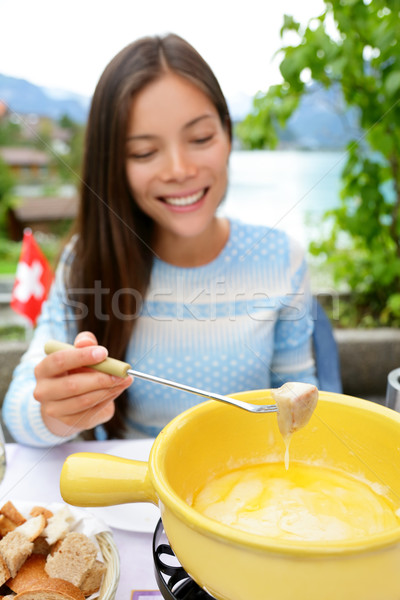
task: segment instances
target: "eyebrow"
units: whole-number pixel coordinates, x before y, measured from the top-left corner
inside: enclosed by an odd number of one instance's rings
[[[219,117],[211,113],[207,113],[195,118],[184,125],[183,129],[188,129],[195,125],[199,122],[206,119],[216,119]],[[139,135],[134,135],[127,137],[126,141],[139,140],[145,139],[146,140],[151,139],[155,139],[159,136],[150,134],[141,134]]]

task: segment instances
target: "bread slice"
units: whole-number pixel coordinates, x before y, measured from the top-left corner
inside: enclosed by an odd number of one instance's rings
[[[46,521],[50,518],[54,516],[53,512],[41,506],[34,506],[31,510],[30,512],[30,516],[35,517],[41,514],[43,514],[46,520]]]
[[[5,560],[0,553],[0,586],[2,586],[9,578],[11,574],[10,573],[9,569]]]
[[[11,501],[7,501],[0,509],[0,513],[6,517],[18,526],[23,524],[27,520],[23,516],[16,508]]]
[[[0,537],[4,537],[8,533],[14,530],[17,526],[16,524],[3,514],[0,514]]]
[[[31,541],[34,541],[42,533],[45,528],[46,524],[46,520],[43,514],[41,514],[36,517],[32,517],[23,524],[17,527],[15,530],[24,535]]]
[[[277,405],[278,412],[277,413],[278,427],[284,439],[290,439],[290,435],[308,423],[316,407],[318,400],[318,389],[313,385],[301,382],[287,382],[277,389],[272,389],[272,396]]]
[[[27,558],[31,555],[33,548],[33,543],[22,533],[16,529],[16,530],[10,532],[0,540],[0,553],[6,564],[10,572],[10,576],[14,577]]]
[[[89,596],[97,592],[100,588],[104,575],[106,571],[106,567],[104,563],[98,560],[96,560],[93,566],[87,573],[82,582],[80,586],[81,591],[83,592],[85,596]]]
[[[52,516],[48,519],[47,524],[43,533],[47,541],[50,546],[54,544],[58,540],[63,539],[70,530],[71,523],[73,522],[73,517],[70,511],[67,506],[65,506]]]
[[[48,575],[53,578],[62,578],[72,583],[78,587],[80,587],[87,573],[93,566],[97,556],[98,550],[94,543],[84,534],[76,532],[71,532],[66,535],[53,555],[47,557],[45,569]]]
[[[85,597],[79,588],[67,581],[60,579],[49,579],[45,582],[40,582],[36,585],[34,585],[29,589],[23,591],[14,596],[14,600],[85,600]]]
[[[50,548],[50,552],[48,554],[52,556],[57,552],[61,545],[63,540],[59,540],[53,544]]]
[[[20,593],[26,589],[30,589],[32,585],[36,585],[36,583],[40,583],[49,579],[49,577],[45,570],[46,558],[44,555],[32,554],[24,563],[19,570],[15,577],[12,578],[7,581],[7,585],[14,593]]]
[[[50,552],[51,548],[48,543],[46,539],[43,535],[39,535],[34,541],[33,554],[39,554],[47,556]]]

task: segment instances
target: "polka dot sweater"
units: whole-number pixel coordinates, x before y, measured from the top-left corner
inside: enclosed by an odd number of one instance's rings
[[[317,384],[311,342],[313,327],[308,273],[303,252],[296,242],[281,231],[231,220],[229,241],[216,259],[205,265],[193,268],[180,268],[155,259],[148,291],[131,340],[125,358],[136,370],[184,383],[205,390],[226,394],[247,390],[277,387],[288,381],[301,381]],[[64,442],[67,438],[59,438],[48,431],[41,419],[39,405],[33,398],[34,366],[43,356],[43,344],[49,337],[72,342],[67,333],[65,309],[59,299],[63,294],[62,261],[49,299],[45,304],[32,343],[16,369],[4,402],[3,417],[10,432],[18,442],[38,446],[45,446]],[[136,378],[129,390],[128,438],[155,437],[173,417],[204,399],[189,393]]]

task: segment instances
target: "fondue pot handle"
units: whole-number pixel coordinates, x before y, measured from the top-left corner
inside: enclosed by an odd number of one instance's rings
[[[81,452],[70,455],[65,461],[61,472],[60,483],[61,495],[66,502],[72,505],[86,507],[93,507],[106,506],[134,502],[150,502],[158,506],[158,499],[149,476],[148,463],[105,454]]]

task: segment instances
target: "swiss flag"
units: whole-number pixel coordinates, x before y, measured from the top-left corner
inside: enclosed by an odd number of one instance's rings
[[[41,311],[42,304],[47,296],[54,277],[52,270],[46,258],[35,240],[31,230],[27,228],[24,232],[21,254],[17,269],[16,276],[12,292],[11,305],[12,309],[28,318],[34,326]]]

